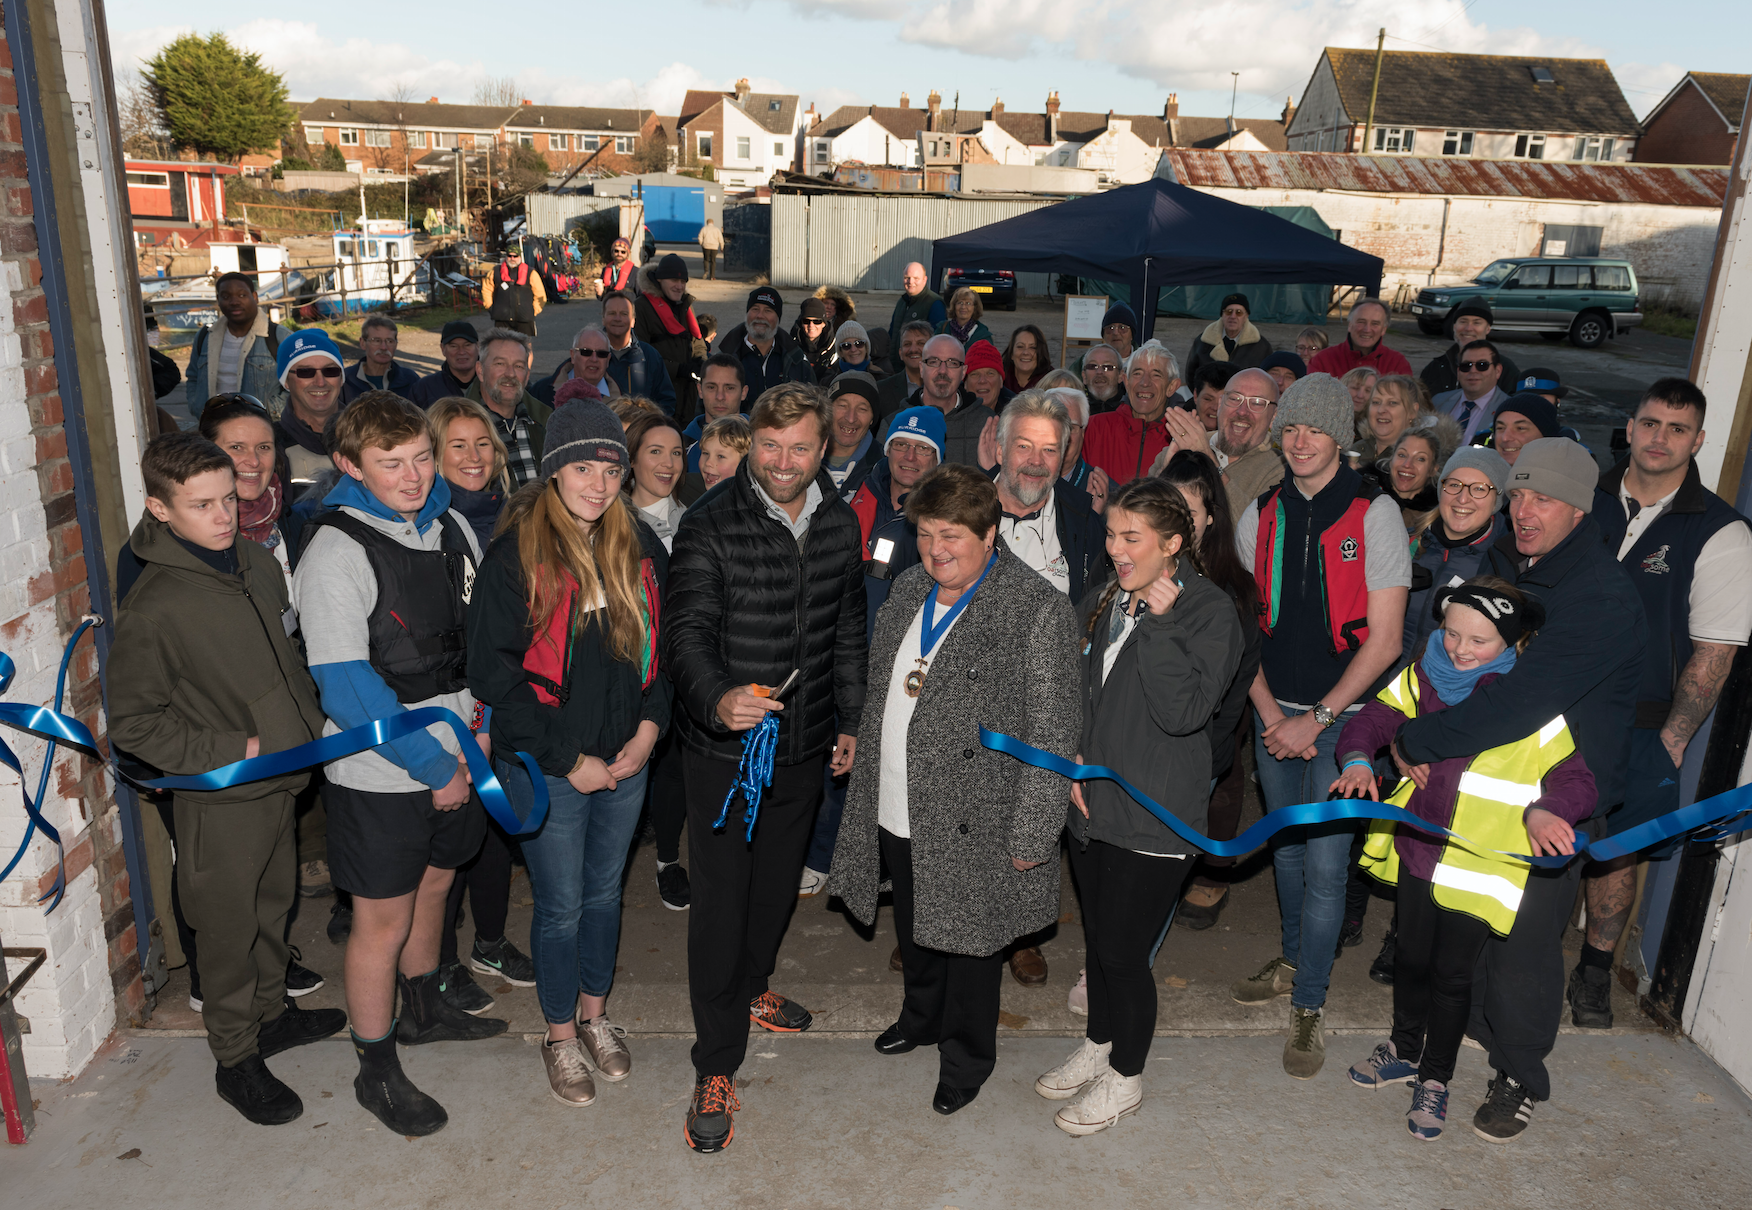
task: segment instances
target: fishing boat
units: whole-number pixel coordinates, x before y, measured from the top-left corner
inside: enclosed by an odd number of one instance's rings
[[[426,300],[432,287],[431,272],[424,258],[415,251],[416,230],[398,219],[365,219],[355,228],[334,232],[333,239],[335,269],[327,274],[315,305],[319,313],[330,316],[376,310],[393,299],[398,304]]]
[[[195,332],[219,319],[215,283],[222,274],[236,271],[253,275],[258,284],[258,297],[265,302],[295,300],[308,292],[312,284],[305,274],[291,268],[289,253],[285,245],[265,243],[209,243],[209,273],[194,279],[147,279],[141,283],[142,300],[146,310],[149,329],[156,329],[158,348],[175,347],[193,342]]]

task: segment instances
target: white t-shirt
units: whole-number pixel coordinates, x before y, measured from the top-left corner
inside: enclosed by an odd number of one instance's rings
[[[253,335],[247,334],[241,337],[233,336],[227,327],[223,327],[218,355],[217,381],[218,393],[223,394],[233,393],[239,390],[245,345],[253,339]]]
[[[1043,575],[1059,591],[1068,597],[1070,590],[1070,575],[1068,561],[1061,550],[1056,529],[1056,504],[1054,492],[1049,491],[1040,509],[1033,517],[1019,520],[1006,514],[1000,518],[999,531],[1013,554],[1024,563]]]
[[[1694,641],[1745,647],[1752,632],[1752,531],[1744,521],[1736,521],[1721,528],[1707,540],[1698,555],[1689,596],[1689,637]],[[1622,562],[1649,526],[1670,509],[1678,490],[1649,506],[1642,507],[1630,520],[1616,557]],[[1621,484],[1617,498],[1629,516],[1632,498]]]
[[[907,675],[917,668],[924,610],[930,604],[928,600],[915,614],[897,652],[885,700],[879,768],[878,826],[898,838],[910,838],[907,786],[907,741],[910,724],[918,699],[907,695],[903,686]],[[953,607],[938,604],[933,613],[933,626]],[[958,616],[938,637],[933,653],[938,650],[958,620]]]

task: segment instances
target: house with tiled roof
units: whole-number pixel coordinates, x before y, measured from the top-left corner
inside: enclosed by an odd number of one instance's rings
[[[515,106],[445,105],[435,97],[423,102],[321,98],[300,107],[300,120],[307,145],[315,148],[326,142],[342,151],[349,171],[367,174],[451,172],[449,152],[459,147],[470,152],[518,144],[539,151],[553,171],[598,170],[619,174],[634,170],[634,155],[643,139],[654,138],[668,145],[675,122],[646,109],[544,106],[525,99]]]
[[[1392,51],[1382,54],[1376,88],[1376,50],[1326,47],[1286,128],[1288,150],[1469,158],[1624,162],[1633,158],[1640,127],[1609,66],[1603,60]]]
[[[1727,165],[1732,162],[1752,82],[1752,75],[1719,73],[1689,72],[1644,118],[1635,156],[1637,162],[1712,165]]]
[[[687,90],[676,123],[676,160],[679,167],[712,164],[717,178],[728,190],[756,188],[767,184],[775,172],[797,170],[800,155],[799,142],[803,123],[797,95],[755,93],[745,77],[729,92]]]
[[[1284,120],[1180,117],[1177,95],[1170,94],[1161,114],[1139,115],[1062,110],[1058,92],[1050,92],[1041,111],[1013,111],[996,98],[988,111],[944,109],[940,93],[932,91],[924,108],[912,108],[908,94],[901,94],[899,107],[845,106],[811,123],[804,136],[805,168],[812,176],[831,172],[841,162],[906,168],[961,162],[971,156],[979,162],[1081,168],[1097,172],[1104,184],[1126,184],[1150,178],[1163,148],[1222,146],[1232,150],[1284,151]]]

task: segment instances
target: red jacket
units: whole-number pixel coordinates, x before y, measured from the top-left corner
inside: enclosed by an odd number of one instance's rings
[[[1104,470],[1116,487],[1147,475],[1153,461],[1172,441],[1163,417],[1146,425],[1128,406],[1093,416],[1086,428],[1082,456],[1087,463]]]
[[[1307,367],[1309,373],[1324,373],[1337,378],[1360,366],[1366,366],[1380,375],[1412,375],[1412,369],[1404,356],[1380,343],[1366,355],[1359,352],[1352,344],[1347,334],[1346,341],[1317,353]]]

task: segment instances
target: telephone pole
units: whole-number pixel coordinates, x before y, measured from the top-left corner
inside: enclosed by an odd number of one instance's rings
[[[1366,119],[1362,153],[1368,155],[1371,151],[1371,143],[1376,104],[1384,54],[1385,28],[1381,27],[1378,33],[1377,47],[1368,113]]]

